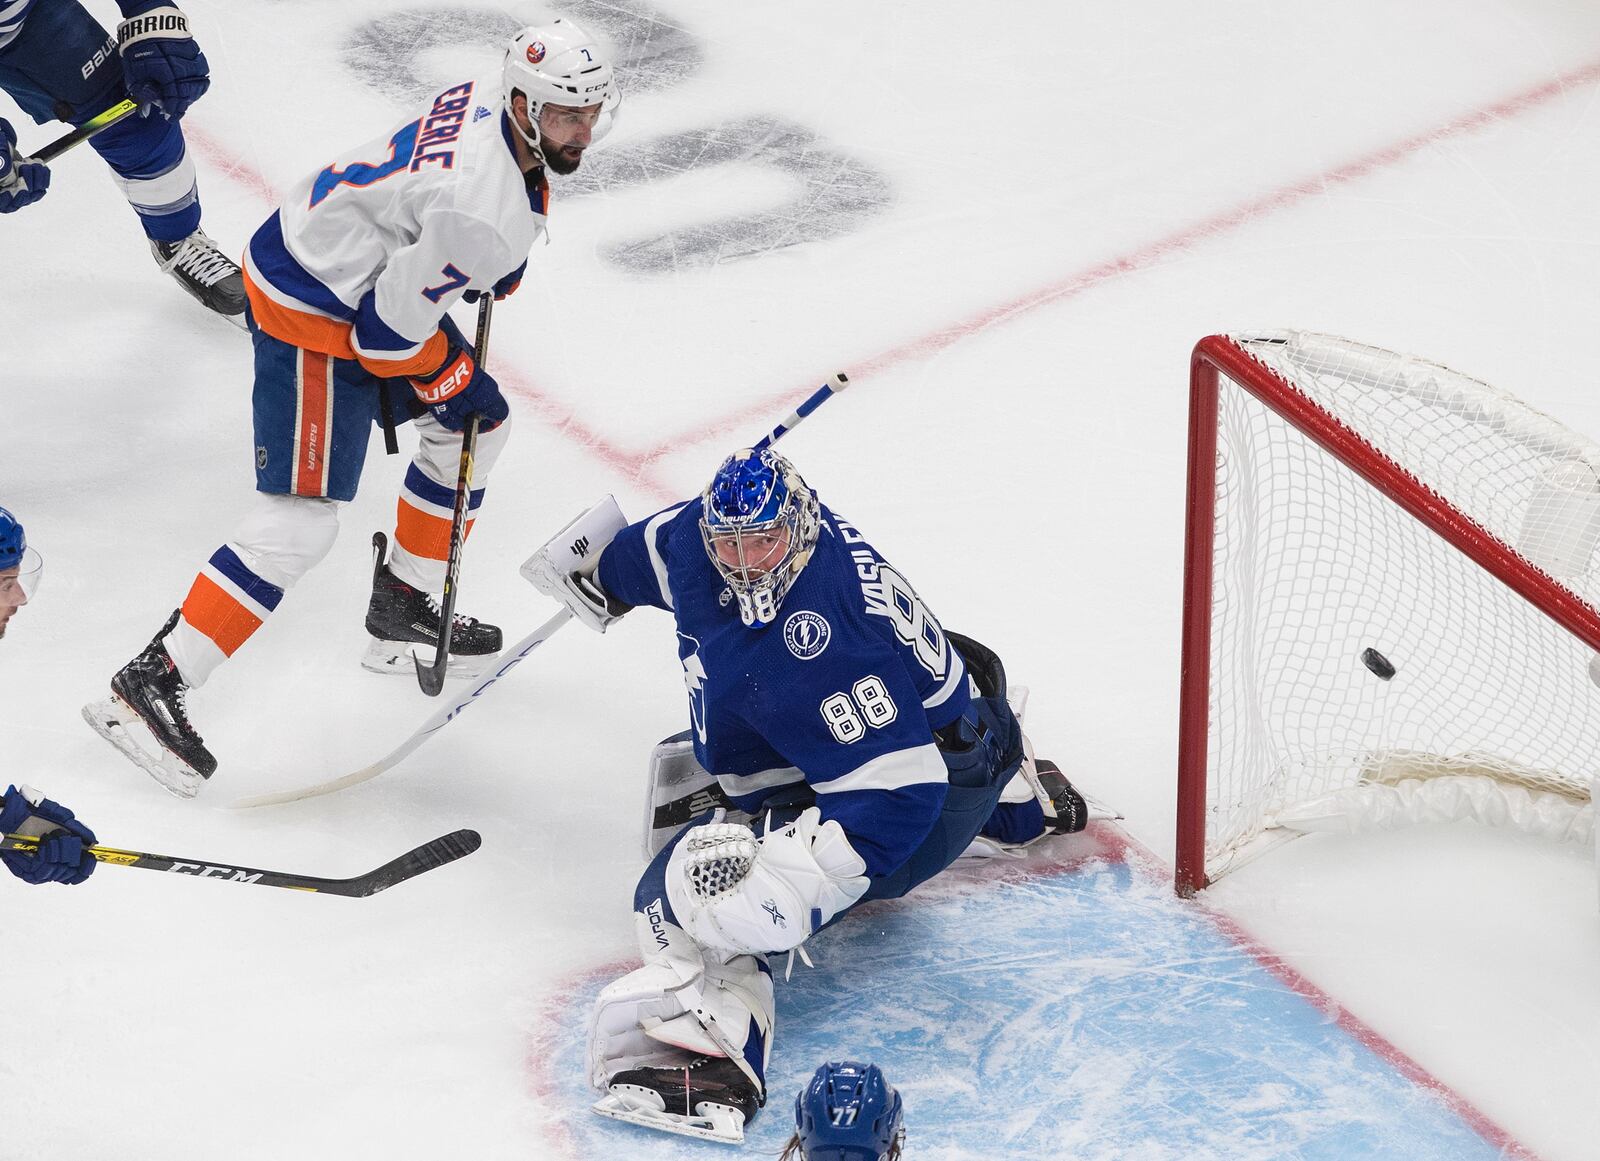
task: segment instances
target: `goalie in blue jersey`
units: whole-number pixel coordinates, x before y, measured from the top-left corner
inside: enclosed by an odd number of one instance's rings
[[[823,506],[788,460],[768,449],[739,452],[723,463],[702,495],[627,526],[611,501],[570,524],[528,563],[529,579],[601,632],[634,605],[672,611],[690,704],[692,753],[710,801],[726,807],[689,820],[655,855],[635,893],[636,929],[644,964],[601,992],[591,1032],[591,1080],[605,1094],[595,1111],[662,1130],[734,1142],[763,1102],[775,1007],[768,955],[791,951],[861,901],[902,896],[973,848],[1010,848],[1085,825],[1085,802],[1053,764],[1034,760],[1007,697],[1001,659],[977,641],[945,631],[921,597],[852,524]]]

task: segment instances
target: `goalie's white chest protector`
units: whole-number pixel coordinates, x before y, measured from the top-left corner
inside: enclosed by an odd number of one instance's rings
[[[548,188],[542,177],[528,183],[514,153],[502,103],[492,85],[466,81],[441,92],[416,115],[388,133],[344,153],[291,187],[280,208],[284,248],[314,284],[294,286],[274,277],[274,289],[319,314],[339,316],[330,302],[316,302],[319,288],[345,307],[354,308],[376,287],[378,314],[399,334],[419,338],[435,328],[443,304],[465,289],[485,290],[521,265],[545,227]]]

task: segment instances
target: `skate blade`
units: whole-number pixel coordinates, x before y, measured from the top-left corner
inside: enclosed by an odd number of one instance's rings
[[[114,697],[86,705],[81,710],[85,722],[98,734],[175,796],[185,799],[194,799],[205,779],[175,755],[165,749],[135,712],[119,699]]]
[[[668,1113],[659,1105],[664,1104],[659,1094],[647,1089],[636,1089],[632,1086],[618,1086],[592,1106],[591,1111],[605,1117],[659,1131],[739,1146],[744,1142],[744,1115],[738,1109],[702,1100],[693,1115]]]
[[[364,668],[372,672],[387,674],[400,674],[414,679],[416,672],[413,654],[426,666],[431,665],[436,655],[436,647],[422,643],[389,641],[374,638],[369,640],[369,645],[361,663]],[[451,655],[446,668],[446,678],[479,678],[498,661],[499,654],[475,656]]]

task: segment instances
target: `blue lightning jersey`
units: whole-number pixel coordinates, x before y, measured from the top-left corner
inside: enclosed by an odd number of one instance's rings
[[[964,662],[927,606],[901,574],[882,558],[853,526],[823,506],[817,549],[785,597],[776,622],[763,630],[744,627],[727,586],[708,558],[699,529],[701,502],[697,498],[627,527],[606,547],[598,576],[606,591],[628,604],[657,606],[675,614],[697,759],[742,810],[757,812],[771,799],[789,800],[808,783],[824,820],[837,820],[875,880],[898,869],[929,834],[949,790],[947,768],[932,735],[967,712],[971,694]]]

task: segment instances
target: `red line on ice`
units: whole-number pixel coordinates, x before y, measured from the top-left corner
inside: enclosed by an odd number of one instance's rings
[[[1500,1150],[1503,1157],[1524,1161],[1540,1161],[1537,1155],[1465,1098],[1392,1043],[1243,928],[1237,921],[1196,898],[1185,903],[1199,910],[1208,921],[1293,992],[1301,996],[1330,1018],[1340,1029],[1374,1053],[1412,1083],[1435,1094],[1465,1124],[1487,1142]],[[1163,884],[1172,882],[1173,869],[1142,844],[1118,829],[1108,827],[1109,835],[1101,838],[1108,847],[1120,847],[1122,861]]]

